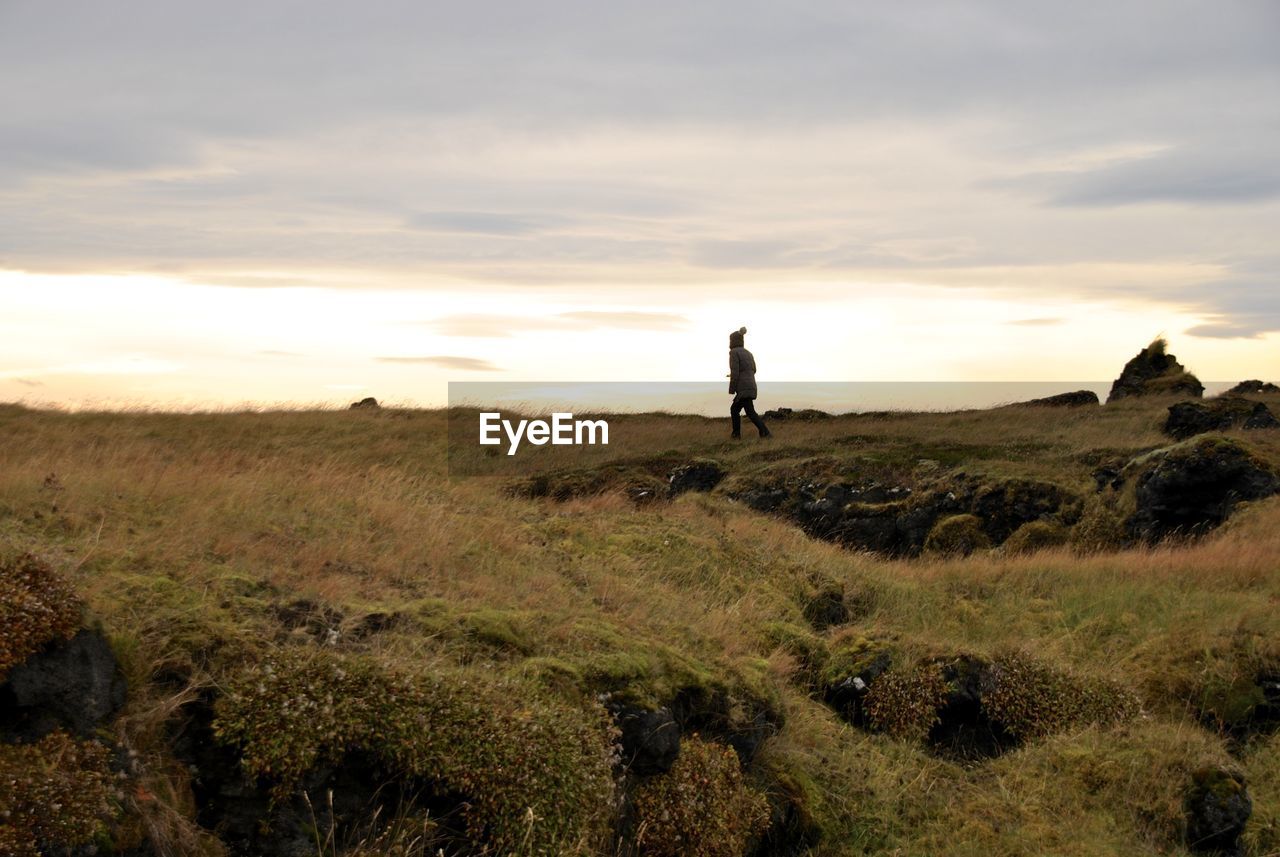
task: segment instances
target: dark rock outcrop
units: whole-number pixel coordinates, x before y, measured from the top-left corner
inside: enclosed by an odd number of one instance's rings
[[[1250,430],[1280,428],[1280,422],[1264,403],[1231,396],[1217,398],[1201,402],[1182,402],[1171,406],[1163,430],[1167,435],[1180,440],[1204,433],[1239,428]]]
[[[1167,353],[1165,340],[1157,339],[1141,351],[1126,364],[1121,374],[1113,384],[1107,402],[1129,397],[1151,395],[1186,395],[1198,398],[1203,395],[1204,388],[1200,381],[1180,364],[1174,355]]]
[[[1245,395],[1268,394],[1280,393],[1280,387],[1276,384],[1255,379],[1251,379],[1239,383],[1227,391],[1225,395]]]
[[[1194,852],[1233,857],[1244,854],[1240,838],[1252,812],[1252,803],[1243,776],[1218,768],[1212,767],[1199,770],[1193,774],[1191,787],[1185,799],[1186,833],[1187,846]]]
[[[1224,523],[1238,502],[1265,498],[1280,492],[1280,478],[1269,464],[1236,441],[1215,436],[1192,439],[1142,456],[1127,465],[1122,478],[1133,486],[1136,509],[1125,523],[1132,536],[1150,541],[1172,534],[1198,534]]]
[[[350,405],[350,410],[379,410],[382,408],[376,398],[371,397],[367,397],[359,401],[355,402]]]
[[[714,488],[725,477],[725,472],[716,462],[703,460],[687,463],[672,470],[668,477],[668,494],[673,497],[689,491],[707,492]]]
[[[649,775],[665,773],[670,770],[679,754],[681,734],[680,728],[669,708],[663,707],[654,710],[636,706],[626,705],[615,707],[612,712],[620,733],[621,762],[630,772],[640,775]]]
[[[1056,407],[1072,407],[1095,406],[1101,403],[1096,393],[1090,390],[1080,390],[1027,401],[1019,404],[1023,406]]]
[[[942,674],[947,686],[947,693],[937,713],[937,721],[928,734],[928,743],[934,751],[946,756],[964,759],[992,758],[1018,745],[1019,741],[1006,730],[1002,724],[992,718],[984,703],[995,687],[995,673],[991,665],[983,659],[967,656],[961,656],[942,665]]]
[[[872,683],[886,672],[892,665],[892,654],[887,651],[877,651],[855,664],[853,669],[843,676],[833,678],[827,686],[822,689],[824,701],[838,714],[849,723],[865,728],[867,724],[864,703]]]
[[[764,741],[778,733],[785,723],[784,713],[776,703],[757,698],[749,698],[731,694],[722,688],[702,686],[689,686],[677,691],[667,706],[682,735],[697,733],[704,738],[728,745],[733,748],[744,766],[752,762]]]
[[[942,517],[973,514],[980,519],[982,530],[993,543],[1000,543],[1023,524],[1048,518],[1069,525],[1077,519],[1081,500],[1069,491],[1051,482],[1018,478],[985,483],[962,474],[941,477],[914,489],[903,486],[886,486],[874,482],[861,485],[808,483],[797,488],[790,484],[758,485],[740,490],[730,496],[757,511],[777,513],[792,519],[809,535],[851,548],[896,556],[915,556],[921,554],[933,529]]]
[[[70,640],[56,641],[12,670],[5,684],[0,687],[0,736],[9,741],[34,741],[60,728],[83,738],[91,737],[96,729],[110,721],[122,708],[126,700],[126,683],[110,645],[101,633],[86,629],[79,632]]]

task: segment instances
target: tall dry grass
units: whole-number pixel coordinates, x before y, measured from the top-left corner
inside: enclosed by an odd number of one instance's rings
[[[151,821],[182,847],[201,847],[201,833],[164,813],[183,814],[180,776],[166,767],[159,726],[174,702],[153,678],[179,661],[195,682],[214,680],[220,658],[252,658],[282,637],[273,608],[303,597],[355,618],[376,611],[402,613],[413,620],[367,645],[387,661],[518,664],[522,658],[559,658],[613,646],[668,647],[719,670],[764,669],[784,690],[789,726],[766,747],[764,758],[807,772],[834,827],[821,854],[1179,853],[1171,783],[1191,764],[1211,760],[1275,776],[1274,741],[1232,761],[1228,745],[1198,722],[1182,690],[1214,665],[1202,653],[1280,640],[1280,502],[1261,501],[1203,541],[1081,557],[1059,549],[1016,558],[989,553],[958,560],[890,561],[811,540],[783,520],[757,515],[717,494],[637,507],[613,492],[556,503],[517,499],[502,491],[507,476],[448,478],[447,412],[253,412],[184,415],[39,412],[0,407],[0,537],[10,548],[37,550],[69,573],[117,644],[136,690],[123,729],[150,760],[154,791],[172,791]],[[1142,693],[1148,718],[1131,729],[1066,735],[1025,748],[983,768],[963,768],[901,743],[851,729],[786,681],[795,664],[761,638],[765,622],[803,623],[802,606],[815,590],[831,583],[858,597],[860,631],[893,639],[909,654],[1025,649],[1066,667],[1123,681]],[[585,467],[667,453],[719,459],[733,474],[768,467],[779,459],[841,458],[903,467],[922,459],[953,456],[971,471],[1053,478],[1086,487],[1091,461],[1160,446],[1163,402],[1127,401],[1101,409],[1010,408],[981,412],[852,416],[812,423],[776,425],[774,443],[729,443],[724,422],[653,414],[621,417],[611,446],[584,450],[544,447],[527,468]],[[1280,791],[1259,782],[1252,854],[1277,846]],[[1280,461],[1280,439],[1261,434],[1251,441]]]

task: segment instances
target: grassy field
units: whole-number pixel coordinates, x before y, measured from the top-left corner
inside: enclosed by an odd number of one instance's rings
[[[252,703],[268,709],[260,665],[340,662],[350,694],[375,696],[400,681],[454,682],[425,693],[431,700],[463,699],[451,688],[480,686],[492,743],[512,742],[509,765],[538,750],[520,725],[591,708],[603,692],[636,705],[663,705],[676,695],[724,698],[728,721],[765,711],[773,726],[744,771],[723,769],[713,748],[685,738],[684,766],[631,789],[640,808],[682,799],[676,777],[687,776],[712,798],[697,823],[707,838],[640,823],[650,853],[731,854],[758,835],[756,796],[767,800],[816,855],[1186,854],[1184,800],[1197,773],[1211,767],[1243,774],[1254,802],[1243,845],[1249,855],[1280,854],[1280,736],[1244,729],[1258,674],[1280,674],[1280,499],[1259,500],[1200,541],[1082,553],[1068,545],[1017,556],[997,550],[894,561],[807,537],[791,521],[751,511],[729,495],[767,475],[857,476],[906,484],[961,470],[976,480],[1013,476],[1052,480],[1088,496],[1098,462],[1168,445],[1159,428],[1168,402],[1146,399],[1084,409],[1013,408],[959,413],[867,415],[775,425],[775,440],[728,442],[726,421],[650,414],[615,418],[617,440],[600,450],[542,449],[532,467],[545,472],[620,466],[630,479],[650,461],[714,459],[729,475],[717,490],[637,506],[607,479],[560,502],[518,496],[509,473],[449,479],[446,411],[59,414],[0,405],[0,545],[8,555],[32,551],[68,577],[124,663],[131,695],[113,736],[137,755],[136,786],[121,795],[116,835],[150,839],[162,853],[216,855],[224,846],[196,824],[189,769],[174,756],[173,725],[201,694],[223,694],[222,725],[250,759],[276,759],[275,773],[300,760],[265,740]],[[845,653],[881,649],[908,665],[939,656],[1030,657],[1056,674],[1125,690],[1139,706],[1126,716],[1047,728],[992,759],[964,759],[937,753],[907,731],[859,728],[842,719],[815,690],[816,673]],[[533,798],[468,766],[497,764],[467,743],[463,728],[454,755],[415,735],[386,750],[416,775],[495,796],[470,836],[503,853],[607,853],[618,786],[549,768],[539,786],[578,815],[528,811]],[[392,853],[422,832],[420,854],[436,828],[413,817],[413,836],[385,831],[344,853]],[[297,741],[333,754],[383,740],[343,721],[344,732]],[[813,599],[834,591],[851,610],[847,622],[819,630],[805,615]],[[1280,462],[1280,432],[1238,434],[1270,462]],[[306,730],[308,717],[284,715],[271,728]],[[504,840],[514,812],[527,826]],[[341,851],[321,834],[316,854]],[[393,724],[399,707],[369,714]]]

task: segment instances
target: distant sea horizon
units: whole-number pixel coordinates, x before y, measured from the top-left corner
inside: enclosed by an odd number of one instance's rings
[[[756,407],[761,412],[778,408],[815,409],[837,414],[889,411],[950,411],[993,408],[1080,390],[1092,391],[1105,403],[1113,381],[1041,381],[775,382],[760,381]],[[724,383],[708,382],[449,382],[449,407],[492,407],[525,413],[573,412],[578,413],[630,413],[663,412],[679,415],[723,416],[732,400]],[[1237,382],[1204,382],[1206,397],[1222,393]]]

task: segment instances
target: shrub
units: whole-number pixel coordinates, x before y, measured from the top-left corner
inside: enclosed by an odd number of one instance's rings
[[[31,554],[0,557],[0,683],[9,671],[43,648],[49,642],[57,638],[69,639],[80,626],[82,605],[67,581],[55,572],[48,564]]]
[[[637,843],[644,854],[654,857],[741,857],[749,843],[766,829],[769,819],[769,808],[766,799],[744,782],[737,755],[731,748],[704,741],[695,735],[683,743],[679,756],[669,773],[643,781],[636,790],[634,800],[637,823]]]
[[[1063,545],[1068,541],[1068,532],[1062,525],[1055,522],[1041,520],[1026,523],[1013,532],[1003,545],[1006,553],[1014,555],[1030,554],[1038,551]]]
[[[338,763],[348,751],[370,752],[400,775],[428,779],[445,792],[466,795],[466,834],[502,853],[557,854],[598,843],[605,834],[614,794],[612,771],[615,751],[611,721],[598,704],[583,710],[552,701],[532,686],[478,680],[464,673],[440,673],[422,677],[389,673],[368,659],[287,650],[245,673],[218,705],[215,733],[221,741],[240,747],[246,772],[274,780],[277,796],[287,795],[318,762]]]
[[[0,744],[0,853],[14,857],[38,857],[42,854],[74,849],[88,844],[104,829],[104,822],[111,814],[110,774],[107,749],[99,743],[78,741],[61,732],[55,732],[33,744],[12,745]]]
[[[909,669],[890,671],[871,684],[865,703],[868,723],[871,727],[896,738],[907,740],[923,740],[938,721],[938,710],[948,694],[948,686],[943,676],[941,664],[936,663],[923,663]]]
[[[1044,736],[1075,726],[1091,724],[1103,725],[1135,717],[1140,709],[1137,697],[1117,684],[1100,679],[1080,677],[1054,668],[1022,653],[1010,653],[998,657],[994,664],[995,683],[992,689],[982,700],[989,717],[1016,738],[1026,739]]]
[[[966,556],[978,550],[991,547],[991,540],[983,530],[981,519],[971,513],[944,517],[934,525],[926,538],[925,549],[930,552],[951,556]]]

